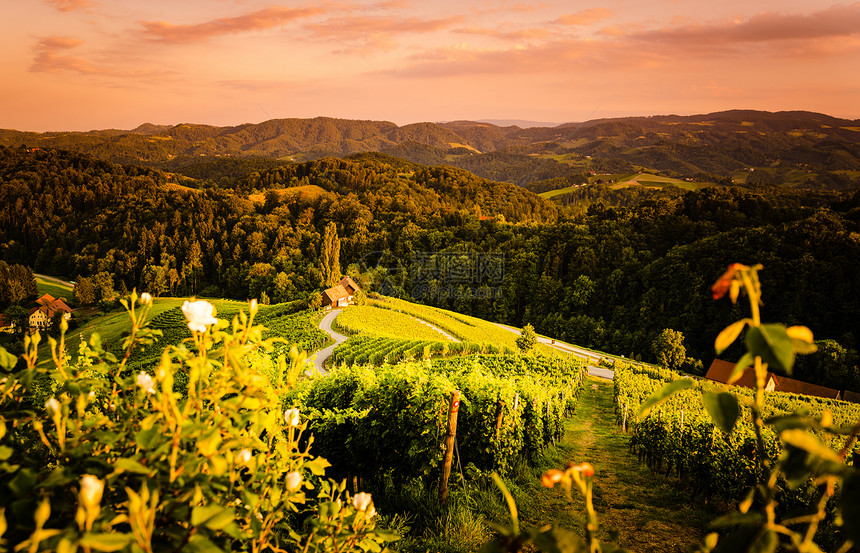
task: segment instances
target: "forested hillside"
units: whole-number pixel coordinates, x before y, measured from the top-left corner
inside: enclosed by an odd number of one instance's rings
[[[256,169],[225,189],[198,181],[186,181],[197,188],[175,185],[176,176],[156,170],[116,165],[67,151],[0,148],[0,260],[71,279],[103,273],[112,277],[117,290],[136,288],[158,294],[193,294],[239,298],[267,296],[274,302],[304,298],[321,287],[320,246],[325,225],[334,221],[341,243],[340,260],[369,290],[408,297],[475,316],[519,326],[530,321],[539,332],[590,347],[648,357],[653,338],[666,327],[683,332],[688,354],[709,364],[714,337],[727,321],[737,319],[730,305],[711,301],[708,286],[731,262],[762,263],[768,315],[775,320],[809,325],[818,339],[829,339],[830,362],[813,356],[797,369],[806,377],[822,384],[860,389],[855,352],[860,308],[860,193],[802,191],[762,186],[752,190],[709,188],[672,197],[646,199],[629,208],[594,207],[576,216],[518,186],[488,181],[456,168],[420,166],[377,153]],[[478,270],[487,259],[495,263],[489,272]],[[290,188],[315,192],[290,194]],[[253,192],[262,200],[248,200]]]
[[[445,164],[467,169],[482,177],[521,185],[552,178],[578,176],[583,174],[632,172],[643,168],[697,181],[781,185],[792,187],[842,189],[857,188],[860,177],[860,122],[807,112],[767,112],[738,110],[693,116],[666,116],[602,119],[547,128],[524,128],[466,121],[413,123],[399,127],[392,122],[349,120],[320,117],[312,119],[280,119],[228,127],[188,124],[171,126],[143,125],[131,131],[105,131],[53,133],[31,133],[0,129],[0,145],[71,149],[118,163],[134,163],[183,173],[187,167],[199,176],[201,158],[273,158],[289,161],[301,161],[366,152],[382,151],[414,162],[431,165]]]

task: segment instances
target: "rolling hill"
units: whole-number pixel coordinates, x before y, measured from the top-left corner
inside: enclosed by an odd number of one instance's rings
[[[0,145],[70,149],[118,163],[140,164],[182,173],[187,167],[200,179],[201,160],[248,158],[278,161],[301,161],[379,151],[421,164],[458,166],[486,178],[523,185],[547,179],[586,172],[635,172],[645,168],[672,177],[730,184],[739,172],[753,168],[771,168],[741,184],[784,184],[807,187],[856,188],[859,182],[853,172],[860,171],[860,122],[805,111],[777,112],[735,110],[692,116],[675,115],[603,119],[545,127],[500,126],[476,121],[424,122],[401,126],[385,121],[350,120],[321,117],[310,119],[275,119],[256,124],[223,127],[195,124],[162,126],[146,123],[130,131],[117,130],[34,133],[0,129]],[[787,174],[805,172],[806,178]]]

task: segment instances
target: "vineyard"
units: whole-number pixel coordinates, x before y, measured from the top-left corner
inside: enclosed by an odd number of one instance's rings
[[[334,321],[334,327],[346,334],[352,334],[367,333],[375,336],[405,340],[432,341],[438,342],[447,341],[442,334],[410,315],[381,308],[371,305],[353,306],[343,310]]]
[[[737,425],[730,435],[716,428],[702,401],[702,391],[719,391],[723,386],[707,381],[697,381],[691,388],[678,392],[642,420],[633,422],[643,401],[668,383],[684,377],[680,374],[664,369],[634,367],[618,364],[615,369],[614,392],[617,424],[628,428],[632,434],[631,449],[655,471],[679,476],[693,485],[695,495],[702,494],[705,498],[716,497],[731,500],[741,500],[750,487],[756,484],[755,432],[751,423],[748,405],[752,399],[753,390],[731,386],[730,391],[739,398],[742,410]],[[835,426],[848,426],[860,419],[860,405],[845,402],[778,392],[767,392],[764,418],[800,412],[819,419],[829,413]],[[808,505],[815,492],[813,483],[793,481],[782,486],[782,505],[796,507]],[[766,451],[773,462],[778,458],[782,447],[774,429],[766,426],[764,432]],[[843,445],[844,436],[818,432],[817,437],[832,449],[837,450]]]
[[[517,351],[516,341],[517,335],[494,324],[484,320],[428,306],[421,305],[394,298],[387,298],[373,302],[374,306],[397,313],[402,313],[419,318],[441,329],[461,341],[479,344],[494,344],[498,347],[506,347],[513,351]],[[558,355],[557,351],[542,344],[538,344],[538,350],[544,353]]]
[[[403,363],[376,369],[365,366],[345,368],[300,383],[285,399],[285,407],[297,407],[307,413],[315,451],[333,462],[332,472],[342,477],[356,477],[379,484],[387,476],[400,483],[417,480],[429,487],[436,482],[440,474],[449,402],[452,390],[461,391],[457,436],[459,463],[463,471],[474,469],[508,473],[519,459],[532,459],[561,436],[563,417],[573,409],[584,374],[583,366],[575,361],[519,355],[475,355],[425,362]]]

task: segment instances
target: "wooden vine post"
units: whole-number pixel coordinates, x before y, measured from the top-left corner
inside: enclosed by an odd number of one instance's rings
[[[505,403],[499,399],[497,406],[496,418],[495,425],[495,439],[498,441],[500,438],[501,429],[503,420]]]
[[[448,494],[448,482],[451,471],[456,433],[457,421],[457,416],[459,408],[460,392],[456,390],[451,394],[447,425],[447,430],[445,440],[445,449],[442,475],[440,483],[439,496],[439,500],[442,505],[446,502]]]

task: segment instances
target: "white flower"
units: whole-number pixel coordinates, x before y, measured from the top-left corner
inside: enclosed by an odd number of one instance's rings
[[[253,298],[250,302],[250,310],[253,314],[254,313],[258,310],[258,300]]]
[[[250,461],[251,457],[251,452],[247,449],[243,449],[237,454],[236,459],[237,463],[242,464],[242,465],[246,464]]]
[[[50,399],[46,401],[45,406],[46,408],[52,416],[57,416],[60,412],[60,405],[58,401],[54,398],[50,398]]]
[[[150,394],[155,394],[154,382],[151,376],[142,370],[137,377],[137,385],[145,391]]]
[[[97,506],[101,500],[104,488],[104,483],[96,477],[92,475],[83,475],[81,483],[80,498],[82,502],[87,508],[91,508]]]
[[[372,509],[372,499],[371,494],[363,492],[359,492],[353,496],[352,501],[353,507],[359,511],[366,511],[370,506]]]
[[[293,408],[285,411],[284,418],[288,425],[292,427],[297,427],[300,423],[300,412],[298,408]]]
[[[205,332],[207,327],[218,322],[218,319],[213,316],[214,306],[210,303],[204,300],[199,300],[192,302],[186,300],[181,308],[183,313],[188,321],[188,328],[193,331],[201,332]]]
[[[143,292],[140,297],[140,304],[143,305],[147,305],[152,303],[152,297],[149,293],[145,292]]]
[[[297,471],[294,471],[287,474],[286,479],[286,484],[288,491],[294,491],[298,490],[301,485],[302,481],[302,477],[301,473]]]

